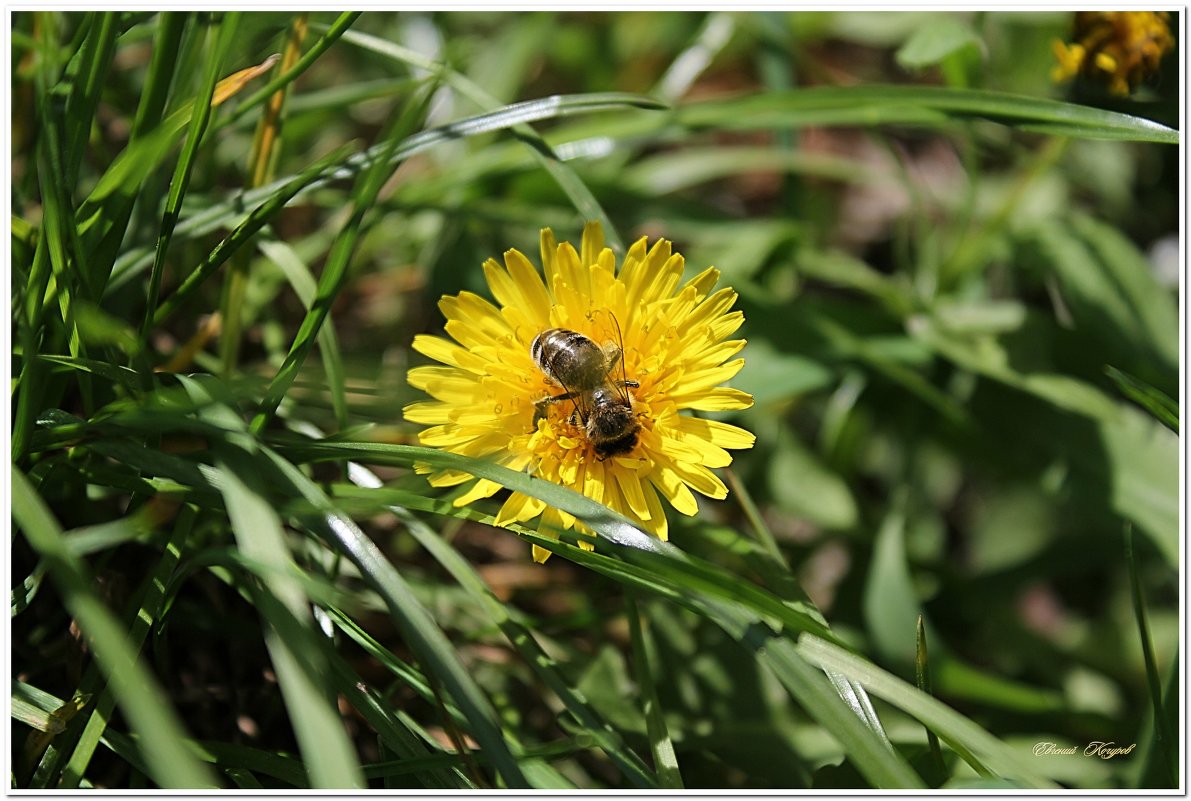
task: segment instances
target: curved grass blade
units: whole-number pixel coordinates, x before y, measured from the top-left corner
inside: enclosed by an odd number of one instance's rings
[[[347,428],[349,423],[345,376],[338,337],[329,320],[318,331],[317,340],[337,425],[340,430]],[[303,305],[309,310],[313,305],[317,294],[317,281],[291,247],[284,242],[262,239],[257,244],[262,253],[281,269]]]
[[[23,474],[14,467],[11,476],[13,520],[22,528],[29,543],[47,559],[51,577],[57,585],[66,608],[80,624],[123,712],[135,730],[143,734],[146,771],[161,787],[189,789],[217,786],[214,776],[186,750],[184,730],[159,684],[137,659],[134,651],[126,641],[122,626],[98,598],[80,560],[69,551],[59,526]]]
[[[336,509],[324,493],[289,462],[269,450],[261,450],[269,457],[278,481],[319,510],[319,515],[310,517],[309,524],[350,559],[384,599],[403,638],[442,682],[468,720],[472,735],[493,761],[509,788],[523,788],[529,785],[505,742],[493,709],[474,680],[463,667],[449,641],[412,592],[409,586],[378,548],[351,519]]]
[[[141,604],[130,627],[128,636],[132,647],[138,651],[142,649],[154,622],[160,620],[164,599],[164,590],[180,559],[195,518],[193,507],[185,507],[164,549],[163,555],[152,575],[145,581]],[[111,719],[116,703],[116,698],[110,687],[104,689],[95,705],[63,771],[58,787],[72,789],[79,786],[101,737]],[[138,534],[136,520],[120,520],[126,536],[133,537]],[[87,545],[86,538],[81,544],[77,535],[67,539],[68,547],[76,554],[80,553],[80,545]]]
[[[691,104],[676,111],[677,120],[688,127],[744,129],[838,125],[918,124],[935,127],[956,120],[976,117],[1020,128],[1073,137],[1178,144],[1180,132],[1146,119],[1080,105],[1022,95],[990,91],[921,86],[867,84],[847,87],[817,87]]]
[[[543,138],[526,123],[514,126],[514,135],[528,146],[536,159],[551,175],[585,219],[600,221],[610,246],[622,253],[624,246],[616,228],[596,198],[573,170],[566,166]],[[499,105],[499,101],[468,78],[438,62],[433,61],[412,50],[380,38],[352,31],[344,39],[380,54],[433,73],[441,73],[447,83],[481,108],[490,108]],[[638,96],[637,107],[658,109],[665,108],[665,104],[653,99]]]
[[[1174,754],[1178,741],[1176,733],[1169,727],[1170,720],[1163,710],[1162,687],[1147,620],[1145,600],[1134,549],[1132,526],[1127,523],[1125,530],[1126,556],[1129,568],[1132,603],[1145,666],[1147,682],[1153,711],[1154,745],[1160,759],[1164,762],[1173,787],[1178,786],[1178,766]]]
[[[212,403],[200,412],[200,417],[228,432],[224,440],[212,443],[216,464],[222,475],[220,486],[239,550],[247,557],[270,567],[272,571],[262,578],[263,590],[253,585],[253,597],[266,623],[265,640],[294,731],[315,788],[346,788],[367,786],[338,711],[322,691],[330,670],[316,642],[306,593],[298,580],[287,572],[292,563],[279,516],[270,501],[261,464],[263,457],[243,431],[244,426],[238,415],[225,405]],[[187,376],[178,377],[196,402],[209,403],[214,400],[203,385]]]
[[[1039,789],[1054,788],[1053,784],[1039,769],[1044,763],[1017,752],[968,719],[899,678],[890,674],[871,663],[833,644],[812,635],[804,634],[799,640],[797,652],[809,662],[825,670],[834,670],[861,684],[870,692],[918,719],[974,766],[986,767],[1002,778],[1017,780]]]
[[[658,786],[645,763],[599,715],[578,690],[573,689],[560,673],[556,663],[536,640],[531,629],[514,618],[507,606],[500,602],[474,568],[432,528],[400,506],[387,504],[382,507],[396,515],[418,541],[452,576],[456,581],[476,598],[505,636],[535,673],[560,699],[574,718],[635,786],[653,790]],[[349,463],[349,477],[370,498],[389,494],[375,475],[358,464]]]
[[[439,754],[448,760],[448,764],[423,766],[427,761],[435,758],[426,742],[419,738],[407,718],[396,711],[363,682],[342,660],[335,660],[337,686],[350,703],[374,728],[389,751],[400,758],[399,763],[410,773],[414,773],[427,789],[438,790],[475,789],[460,768],[466,763],[464,756],[459,754]],[[365,776],[371,777],[366,768]]]
[[[257,470],[256,479],[268,476],[273,491],[291,495],[304,501],[318,511],[317,515],[307,515],[306,520],[318,534],[345,554],[372,583],[385,601],[398,627],[413,650],[435,671],[466,716],[475,739],[494,761],[509,787],[527,787],[527,782],[506,744],[492,707],[459,661],[450,643],[392,565],[351,519],[337,510],[322,491],[293,465],[270,450],[252,441],[238,415],[221,400],[215,404],[199,404],[212,421],[210,434],[213,439],[226,439],[231,431],[230,443],[219,446],[223,459],[235,449],[253,448],[252,467]],[[201,380],[179,376],[198,400],[224,397],[226,392],[219,383],[208,377]],[[264,522],[267,510],[264,506],[253,504],[253,516]],[[238,505],[244,499],[233,490]],[[237,471],[242,481],[246,471]]]
[[[98,14],[98,20],[94,21],[79,53],[78,69],[72,77],[74,81],[65,109],[65,147],[66,161],[64,173],[65,186],[71,187],[75,185],[101,93],[104,89],[114,53],[118,34],[117,25],[119,13],[110,11]]]
[[[649,651],[652,644],[647,640],[648,633],[638,605],[631,593],[626,595],[626,611],[629,622],[633,669],[637,684],[643,697],[643,711],[647,725],[647,731],[660,786],[667,789],[683,789],[683,783],[673,744],[668,731],[650,666],[651,662]]]
[[[315,162],[277,190],[259,205],[222,241],[212,250],[198,267],[187,276],[173,293],[159,305],[153,315],[153,326],[160,325],[207,279],[262,228],[267,224],[297,195],[313,185],[330,165],[336,164],[357,148],[349,143],[334,150]],[[118,279],[113,281],[113,289],[124,282]]]
[[[545,480],[488,462],[430,448],[373,443],[328,442],[295,445],[292,452],[305,458],[351,459],[403,465],[426,464],[442,468],[453,468],[497,482],[508,488],[537,498],[577,517],[607,540],[619,547],[625,558],[642,567],[682,575],[685,582],[724,599],[746,604],[762,614],[770,615],[798,631],[808,631],[833,641],[837,639],[829,630],[816,610],[804,604],[782,602],[767,591],[750,583],[743,583],[716,566],[687,554],[676,547],[644,533],[625,517],[577,492]]]
[[[1158,389],[1111,365],[1104,365],[1104,371],[1122,394],[1146,410],[1152,416],[1176,434],[1179,432],[1179,411],[1177,402]]]
[[[90,249],[102,241],[110,243],[124,216],[146,178],[164,160],[175,144],[176,138],[195,118],[195,101],[192,100],[142,136],[132,140],[103,173],[76,213],[77,229],[80,237]],[[211,95],[206,114],[242,88],[245,82],[270,68],[276,56],[271,56],[261,64],[233,74],[217,84]]]
[[[177,69],[178,54],[189,15],[188,11],[158,14],[158,27],[130,135],[129,146],[140,140],[161,123],[171,83]],[[109,276],[124,239],[132,213],[139,184],[123,186],[118,202],[113,201],[107,216],[111,225],[99,242],[92,240],[91,261],[97,273],[102,265],[105,274]]]
[[[277,92],[285,88],[303,73],[350,28],[363,12],[342,12],[330,26],[325,27],[323,34],[299,60],[288,70],[282,73],[244,101],[227,119],[220,127],[233,124],[257,106],[263,103]]]
[[[223,742],[187,740],[186,747],[199,759],[225,771],[248,770],[260,775],[269,776],[299,789],[309,789],[305,769],[301,761],[293,757]],[[100,742],[115,754],[143,772],[146,768],[138,750],[141,738],[135,735],[131,736],[109,729]]]
[[[842,700],[841,696],[819,671],[812,668],[793,651],[794,645],[786,636],[780,635],[752,609],[746,610],[738,601],[727,601],[701,593],[700,588],[685,586],[682,575],[675,577],[663,566],[644,567],[627,561],[635,551],[632,545],[615,544],[610,548],[619,558],[587,550],[558,539],[519,527],[516,532],[530,543],[633,588],[643,589],[679,604],[713,621],[772,671],[794,699],[804,706],[843,746],[856,761],[858,767],[875,785],[883,787],[918,787],[922,784],[901,756]],[[388,489],[372,490],[387,499],[400,500],[404,506],[457,516],[494,526],[495,517],[470,509],[457,509],[445,502]],[[583,536],[569,530],[559,535],[572,540]],[[583,521],[595,528],[590,518]],[[582,513],[571,512],[582,519]],[[354,498],[362,491],[355,489]]]
[[[433,95],[433,86],[429,86],[421,96],[413,95],[400,111],[393,116],[380,136],[382,149],[375,161],[357,180],[352,192],[353,206],[351,215],[340,230],[334,241],[319,280],[317,295],[307,311],[282,365],[270,383],[251,426],[253,433],[259,433],[271,418],[295,379],[299,370],[329,314],[331,306],[343,287],[351,257],[360,236],[364,217],[372,210],[381,187],[392,173],[395,152],[404,137],[421,124]]]
[[[509,128],[518,124],[624,108],[652,108],[657,105],[650,98],[624,93],[594,93],[579,95],[560,95],[508,105],[496,110],[419,132],[402,141],[389,158],[390,167],[432,147],[461,138]],[[238,193],[228,199],[184,216],[175,230],[175,236],[191,238],[207,234],[220,228],[235,225],[245,207],[270,201],[279,190],[295,181],[296,176],[287,176],[260,188]],[[382,142],[348,158],[343,163],[327,166],[302,186],[285,202],[336,181],[358,178],[362,172],[375,164],[387,146]],[[110,291],[126,284],[151,264],[152,256],[144,250],[133,250],[116,263]],[[304,170],[302,176],[308,175],[311,170]]]
[[[867,705],[867,697],[855,693],[856,704],[849,708],[834,687],[790,650],[794,643],[776,634],[754,610],[759,609],[770,619],[786,620],[797,630],[815,630],[834,640],[825,626],[805,613],[792,615],[793,609],[757,587],[739,581],[643,533],[617,513],[569,489],[492,464],[431,449],[402,446],[380,446],[364,443],[338,443],[328,446],[331,451],[344,447],[407,457],[415,452],[423,456],[413,461],[461,469],[541,499],[574,515],[611,542],[616,555],[630,564],[579,549],[537,534],[522,533],[529,541],[638,587],[655,590],[708,616],[742,644],[770,664],[782,682],[816,719],[842,740],[860,770],[881,787],[916,787],[922,783],[901,757],[893,751],[878,725],[875,729],[869,716],[854,714],[857,705]],[[633,568],[643,569],[643,574],[633,575]]]

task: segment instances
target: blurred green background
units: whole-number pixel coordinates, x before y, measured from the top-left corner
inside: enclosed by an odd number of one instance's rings
[[[1071,12],[532,12],[363,13],[310,13],[298,51],[327,42],[287,91],[274,150],[251,156],[269,72],[214,110],[200,142],[189,109],[220,78],[284,51],[295,14],[15,13],[12,26],[14,481],[12,664],[12,787],[145,787],[185,778],[235,786],[515,787],[482,721],[488,716],[532,787],[862,788],[887,785],[837,710],[824,712],[698,603],[707,584],[659,567],[653,591],[614,572],[627,557],[615,549],[586,564],[572,547],[538,568],[524,539],[432,502],[435,492],[399,462],[420,428],[401,420],[415,333],[441,333],[440,295],[486,290],[479,264],[513,246],[536,258],[540,227],[576,243],[585,219],[603,214],[612,240],[671,238],[693,274],[712,264],[740,294],[747,366],[732,384],[755,395],[755,407],[730,418],[759,439],[733,463],[726,502],[703,502],[697,519],[671,514],[671,542],[715,568],[716,597],[747,604],[757,586],[790,609],[816,607],[839,640],[887,673],[915,684],[916,622],[924,616],[933,695],[999,740],[998,763],[965,728],[933,745],[905,690],[874,699],[877,739],[925,786],[1128,788],[1177,786],[1179,641],[1179,175],[1177,49],[1127,98],[1086,79],[1054,86],[1052,42],[1073,40]],[[164,301],[260,203],[282,197],[282,185],[343,145],[372,154],[300,194],[166,314],[152,320],[154,274]],[[373,541],[401,579],[361,566],[308,522],[315,494],[277,489],[262,454],[270,447]],[[167,706],[199,750],[172,752],[148,734],[176,731],[103,679],[136,650],[160,689],[143,706]],[[370,463],[392,495],[350,487],[347,459]],[[1082,756],[1092,740],[1139,747],[1113,760]],[[378,147],[422,135],[429,147],[377,161]],[[386,444],[388,461],[333,447],[345,440]],[[557,95],[565,101],[534,107],[527,130],[509,104]],[[308,308],[317,295],[328,311],[316,348]],[[1079,755],[1032,756],[1037,742],[1078,745]],[[247,425],[272,396],[279,417],[264,429]],[[484,125],[418,135],[495,110]],[[452,666],[464,668],[482,701],[468,702]],[[267,164],[261,190],[243,195],[254,163]],[[311,733],[329,724],[345,734],[321,749]],[[1136,611],[1143,608],[1153,652],[1147,665]],[[300,442],[336,434],[317,460]],[[106,607],[116,629],[87,624]]]

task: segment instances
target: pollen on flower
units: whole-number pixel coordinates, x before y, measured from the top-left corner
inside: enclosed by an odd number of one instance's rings
[[[1125,97],[1144,80],[1157,72],[1162,56],[1173,48],[1174,40],[1169,27],[1169,14],[1165,12],[1137,12],[1095,11],[1076,13],[1074,37],[1077,41],[1070,44],[1055,40],[1053,48],[1057,63],[1051,72],[1052,81],[1062,82],[1080,75],[1106,85],[1111,93]]]
[[[731,464],[730,450],[748,448],[754,444],[753,434],[727,423],[692,416],[689,412],[741,410],[752,405],[750,394],[724,386],[744,365],[735,357],[746,341],[730,338],[744,321],[741,312],[731,310],[738,296],[728,287],[713,291],[720,273],[711,267],[682,283],[684,261],[667,240],[634,242],[619,267],[598,223],[586,225],[579,251],[569,243],[557,244],[549,228],[541,232],[542,273],[517,249],[505,252],[503,265],[491,258],[482,266],[495,303],[469,291],[440,299],[447,337],[416,336],[412,347],[440,364],[411,368],[408,382],[433,398],[406,406],[405,419],[428,426],[418,434],[422,444],[485,459],[567,486],[618,511],[663,540],[669,535],[662,499],[682,514],[693,515],[699,510],[694,493],[721,500],[728,490],[711,469]],[[556,537],[560,529],[582,526],[571,515],[513,491],[496,516],[500,526],[537,520],[539,532]],[[471,485],[454,502],[459,506],[494,495],[502,486],[460,471],[442,470],[428,476],[432,486]],[[545,561],[549,552],[534,545],[534,560]],[[553,330],[535,349],[534,339]]]

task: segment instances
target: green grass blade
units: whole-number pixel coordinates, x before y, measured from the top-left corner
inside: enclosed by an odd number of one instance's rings
[[[699,605],[704,613],[771,669],[780,682],[807,713],[838,740],[855,768],[876,787],[888,789],[900,788],[913,789],[923,787],[923,782],[883,735],[872,727],[869,720],[857,714],[854,706],[848,703],[835,684],[800,655],[793,642],[770,629],[764,624],[722,602],[708,601]]]
[[[224,239],[203,260],[181,283],[175,291],[157,307],[153,315],[153,326],[160,325],[233,255],[278,214],[295,196],[315,183],[330,165],[337,164],[349,153],[357,149],[350,143],[334,150],[312,164],[298,175],[268,196]]]
[[[629,623],[632,652],[633,671],[643,702],[648,736],[660,787],[673,790],[683,789],[682,777],[672,741],[669,734],[650,665],[657,660],[650,657],[651,644],[647,638],[646,624],[640,613],[640,608],[630,593],[626,598],[626,612]]]
[[[511,609],[500,602],[469,562],[429,526],[405,509],[394,505],[384,505],[398,517],[418,541],[450,573],[453,578],[479,601],[490,617],[543,683],[556,694],[576,720],[636,787],[655,789],[657,784],[643,760],[625,744],[619,734],[593,709],[581,692],[572,688],[562,675],[557,664],[542,647],[534,636],[532,628],[515,619]],[[349,465],[349,476],[362,490],[359,496],[376,500],[377,491],[385,493],[378,478],[365,468],[355,463]]]
[[[214,776],[183,747],[185,737],[181,724],[159,685],[137,660],[134,651],[127,642],[121,625],[97,597],[80,561],[69,552],[60,528],[23,474],[14,468],[12,474],[12,499],[14,519],[31,545],[48,560],[50,575],[58,588],[64,604],[86,634],[123,712],[136,730],[143,733],[147,771],[162,788],[196,788],[216,786]]]
[[[154,259],[147,292],[146,314],[141,327],[141,341],[146,344],[153,322],[153,312],[156,307],[164,270],[165,258],[188,186],[198,149],[202,142],[212,110],[211,103],[222,67],[234,41],[242,12],[228,12],[222,19],[213,53],[210,59],[202,87],[196,99],[185,144],[172,178],[157,239]]]
[[[164,591],[181,558],[186,541],[190,534],[195,517],[193,508],[185,506],[164,550],[164,554],[156,569],[145,582],[143,599],[129,629],[128,637],[131,647],[138,651],[143,647],[154,622],[160,620],[164,599]],[[116,699],[110,689],[105,689],[99,698],[63,771],[59,787],[66,789],[78,787],[84,776],[88,765],[114,711]],[[131,538],[138,534],[136,521],[126,520],[121,528],[125,529],[124,536]],[[71,551],[78,554],[81,549],[77,533],[68,540]]]
[[[345,554],[384,598],[395,623],[409,645],[443,683],[467,718],[474,738],[490,756],[510,788],[527,787],[526,780],[506,745],[490,703],[461,664],[450,643],[411,591],[408,584],[374,544],[351,519],[336,510],[322,491],[292,465],[277,455],[270,454],[274,470],[279,472],[279,478],[320,511],[320,516],[310,521],[325,538]]]
[[[39,731],[56,734],[64,730],[67,718],[67,710],[78,710],[88,699],[82,698],[70,701],[64,701],[43,690],[13,678],[11,686],[12,718]]]
[[[229,115],[224,125],[230,125],[241,119],[250,111],[263,103],[276,92],[282,90],[308,70],[331,46],[343,36],[363,12],[342,12],[332,24],[324,29],[324,33],[302,56],[293,67],[277,77],[242,102],[233,113]]]
[[[292,724],[314,788],[345,788],[366,786],[352,745],[345,732],[338,711],[323,690],[328,669],[317,645],[307,597],[301,584],[289,572],[293,564],[279,517],[270,501],[260,462],[262,457],[244,434],[231,434],[226,441],[214,444],[216,464],[223,476],[220,485],[240,553],[271,568],[262,590],[252,593],[266,624],[265,639]],[[238,416],[226,406],[212,405],[200,413],[207,421],[231,432],[244,428]],[[197,403],[214,400],[203,386],[188,378],[181,379]]]
[[[765,619],[780,619],[794,630],[817,630],[834,639],[825,626],[806,612],[799,613],[762,590],[702,564],[668,544],[646,536],[613,511],[569,489],[484,462],[429,449],[394,446],[364,446],[365,451],[389,453],[417,452],[425,455],[416,461],[452,466],[495,481],[541,499],[576,516],[609,541],[617,559],[584,550],[534,532],[520,531],[524,539],[625,583],[659,593],[712,619],[748,650],[764,660],[796,699],[843,743],[859,769],[879,787],[917,787],[921,782],[901,757],[897,755],[864,709],[868,700],[853,693],[856,704],[850,708],[824,676],[811,668],[792,650],[793,642],[774,636]],[[340,443],[357,447],[362,443]]]
[[[686,554],[674,546],[643,533],[625,518],[612,510],[568,488],[482,460],[473,459],[431,448],[355,442],[297,444],[287,450],[302,458],[332,458],[406,465],[425,463],[436,467],[458,469],[499,483],[511,489],[540,499],[579,518],[615,546],[624,558],[643,570],[681,576],[684,583],[727,600],[747,604],[761,613],[773,616],[799,631],[808,631],[829,639],[835,639],[816,610],[804,604],[785,602],[753,584],[740,581],[716,566]]]
[[[364,218],[371,211],[381,187],[391,174],[394,154],[403,138],[422,122],[434,91],[428,89],[420,96],[414,94],[399,113],[395,114],[381,135],[382,150],[370,168],[359,177],[352,192],[353,202],[352,213],[336,237],[320,277],[317,296],[305,315],[283,364],[270,384],[252,425],[253,432],[259,433],[271,418],[295,379],[299,370],[329,314],[331,305],[343,287],[349,264],[359,238]]]
[[[403,141],[390,157],[390,167],[395,168],[399,162],[433,147],[459,139],[514,127],[520,123],[547,120],[573,115],[628,108],[654,107],[653,101],[642,96],[622,93],[592,93],[583,95],[559,96],[513,104],[488,112],[414,134]],[[287,176],[263,187],[236,194],[230,199],[213,204],[191,214],[184,214],[175,231],[175,236],[194,237],[239,224],[244,206],[264,203],[298,176]],[[355,179],[374,166],[387,145],[383,142],[348,158],[343,163],[326,167],[321,174],[299,187],[294,197],[301,196],[335,181]],[[152,264],[152,255],[143,251],[133,251],[117,263],[109,291],[124,286]]]
[[[576,174],[560,160],[546,141],[529,126],[527,120],[513,129],[517,138],[526,144],[540,165],[548,171],[585,219],[600,221],[610,246],[623,253],[624,244],[611,220],[590,190]],[[481,108],[492,108],[500,105],[500,101],[465,76],[412,50],[380,38],[352,31],[344,39],[367,49],[409,65],[436,73],[441,72],[448,84]],[[651,98],[638,97],[635,104],[643,108],[665,108],[663,104]],[[544,102],[552,102],[559,98],[547,98]]]
[[[933,696],[925,625],[923,616],[919,614],[916,627],[915,674],[916,684],[919,690],[926,695]],[[946,776],[946,766],[944,762],[937,735],[930,728],[926,728],[928,747],[932,759],[933,767],[940,779]]]
[[[96,15],[97,19],[91,26],[80,53],[79,68],[65,109],[65,147],[66,161],[63,175],[66,188],[75,185],[102,91],[104,87],[116,45],[118,12],[104,12]]]
[[[190,753],[197,759],[226,771],[238,769],[252,771],[260,775],[272,777],[300,789],[306,790],[310,789],[306,779],[305,770],[301,762],[293,757],[222,742],[186,740],[185,744]],[[128,735],[108,728],[101,741],[105,747],[143,772],[147,767],[139,755],[140,736]]]
[[[1144,595],[1133,543],[1132,527],[1126,524],[1125,533],[1126,558],[1128,562],[1132,603],[1145,666],[1147,682],[1153,711],[1154,747],[1160,760],[1164,762],[1173,787],[1178,785],[1178,764],[1174,755],[1178,746],[1178,736],[1170,725],[1170,718],[1164,713],[1163,690],[1149,629]]]
[[[867,84],[847,87],[818,87],[696,103],[679,109],[676,116],[682,124],[696,128],[757,129],[761,128],[842,125],[872,126],[894,124],[941,126],[955,120],[977,117],[1017,127],[1046,128],[1048,132],[1072,137],[1124,139],[1131,141],[1178,144],[1179,132],[1146,119],[1080,105],[1022,95],[988,91],[921,86]]]
[[[1177,402],[1159,390],[1127,373],[1110,365],[1105,365],[1104,371],[1123,395],[1138,404],[1152,416],[1176,434],[1179,432],[1179,411]]]
[[[346,383],[338,337],[329,317],[327,322],[318,331],[317,340],[336,421],[341,430],[348,426],[349,414],[346,393]],[[317,281],[293,249],[283,242],[271,240],[260,240],[258,246],[262,253],[284,272],[287,279],[304,306],[309,310],[315,302],[317,293]]]
[[[376,731],[385,747],[398,758],[406,773],[411,773],[429,790],[475,789],[472,783],[466,779],[462,770],[465,765],[465,756],[457,754],[441,755],[448,761],[440,765],[426,763],[436,758],[425,740],[420,738],[408,719],[395,710],[341,661],[336,663],[336,673],[339,689],[354,709],[358,711]],[[432,697],[433,693],[427,688],[428,695]],[[365,767],[365,775],[371,777]]]
[[[797,648],[798,653],[809,662],[823,669],[835,670],[860,683],[871,693],[915,717],[966,758],[973,757],[1000,777],[1020,781],[1039,789],[1054,787],[1044,773],[1044,765],[1027,753],[1021,753],[997,739],[968,719],[912,686],[860,657],[812,635],[802,635]]]

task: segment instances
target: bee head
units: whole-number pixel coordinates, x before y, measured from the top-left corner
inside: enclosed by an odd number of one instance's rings
[[[585,425],[587,436],[593,445],[597,455],[601,460],[611,456],[629,452],[637,444],[640,425],[630,402],[611,389],[603,388],[593,393],[592,400],[592,408]]]

